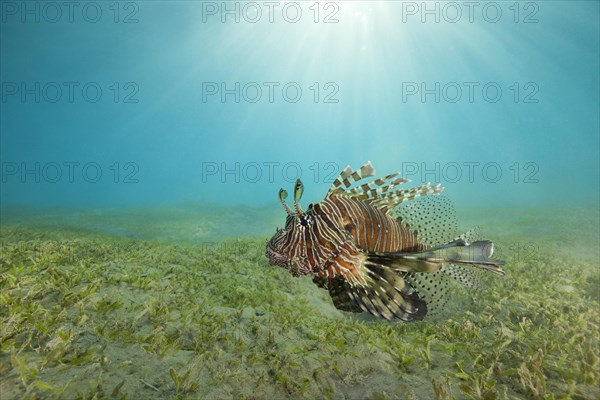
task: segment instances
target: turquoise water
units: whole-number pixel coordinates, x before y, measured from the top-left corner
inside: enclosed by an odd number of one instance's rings
[[[374,1],[218,2],[185,1],[61,2],[0,2],[0,217],[0,314],[3,328],[0,343],[0,394],[2,398],[376,398],[599,398],[600,250],[600,50],[599,3],[595,1],[447,2]],[[458,234],[476,226],[496,244],[496,256],[507,261],[505,278],[487,280],[483,290],[453,289],[455,300],[444,311],[420,324],[396,324],[336,310],[327,294],[306,278],[296,279],[282,269],[269,266],[263,250],[267,240],[286,220],[276,195],[281,187],[291,193],[297,177],[304,181],[303,207],[322,200],[333,180],[347,164],[356,169],[371,160],[379,177],[398,171],[416,186],[426,182],[441,183],[458,216]]]
[[[456,7],[432,2],[430,15],[420,2],[337,2],[317,7],[308,2],[270,8],[262,4],[154,1],[112,4],[92,3],[58,9],[38,3],[9,3],[3,6],[1,73],[3,82],[1,155],[3,162],[2,206],[23,204],[80,206],[178,203],[187,201],[276,206],[276,191],[282,186],[291,187],[297,175],[305,179],[307,200],[319,201],[337,171],[349,164],[357,168],[369,159],[382,175],[399,169],[415,181],[442,182],[459,203],[512,205],[567,204],[598,204],[598,2],[502,2]],[[221,84],[228,92],[222,101]]]

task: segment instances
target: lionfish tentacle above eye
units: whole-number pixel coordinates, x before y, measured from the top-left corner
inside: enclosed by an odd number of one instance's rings
[[[291,215],[292,214],[290,209],[288,205],[285,202],[286,197],[287,199],[287,191],[282,188],[281,188],[278,195],[279,199],[279,200],[284,208],[285,212],[286,210],[287,215]]]
[[[300,216],[304,216],[304,212],[301,209],[299,203],[300,200],[304,191],[304,187],[300,179],[297,179],[294,189],[294,206],[296,214],[296,215]]]

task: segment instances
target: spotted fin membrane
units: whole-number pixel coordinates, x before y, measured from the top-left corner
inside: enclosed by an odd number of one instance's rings
[[[476,242],[481,236],[478,227],[458,236],[458,222],[452,202],[446,197],[442,195],[417,198],[409,202],[404,202],[394,209],[394,213],[402,223],[408,225],[412,231],[416,231],[419,242],[428,247],[433,247],[461,239],[468,243]],[[458,284],[471,288],[481,287],[482,270],[450,263],[446,263],[439,271],[432,273],[421,273],[417,272],[407,273],[404,278],[426,302],[430,314],[436,314],[447,305],[450,289]]]

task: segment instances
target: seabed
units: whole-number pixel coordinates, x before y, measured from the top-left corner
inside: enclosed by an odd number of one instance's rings
[[[0,238],[0,317],[1,321],[0,392],[2,400],[27,398],[204,399],[272,399],[295,398],[368,399],[600,399],[600,269],[598,208],[476,211],[459,214],[463,226],[479,225],[497,247],[496,257],[507,260],[506,277],[489,276],[481,290],[454,289],[447,308],[417,324],[394,323],[335,310],[327,292],[315,286],[308,278],[297,279],[281,268],[269,266],[263,252],[269,233],[283,217],[263,211],[221,209],[215,212],[153,211],[153,218],[141,213],[96,211],[15,218],[4,212]],[[228,227],[234,226],[236,239],[227,237]],[[261,236],[249,236],[257,231],[266,233]]]

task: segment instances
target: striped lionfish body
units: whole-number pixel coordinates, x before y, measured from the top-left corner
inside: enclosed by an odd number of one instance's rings
[[[429,246],[419,241],[418,232],[393,215],[394,208],[402,202],[425,196],[438,194],[444,189],[438,185],[432,186],[428,183],[412,189],[402,189],[397,186],[409,181],[395,173],[360,185],[356,183],[376,174],[370,161],[355,172],[347,166],[332,185],[323,201],[303,211],[298,204],[304,189],[299,179],[294,186],[294,211],[285,204],[287,193],[281,188],[279,198],[287,214],[285,227],[277,230],[267,245],[266,254],[271,264],[285,267],[295,276],[310,275],[317,284],[328,289],[336,308],[356,312],[366,311],[376,316],[390,320],[414,321],[423,319],[428,312],[428,301],[419,283],[424,275],[446,272],[453,277],[465,275],[453,269],[464,265],[481,268],[501,274],[504,261],[492,259],[493,243],[485,240],[469,243],[462,237],[441,245]]]

